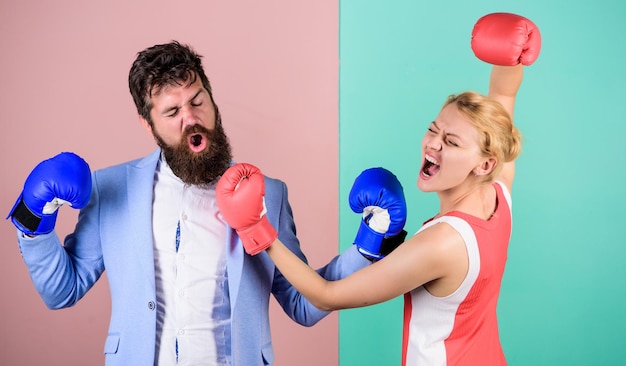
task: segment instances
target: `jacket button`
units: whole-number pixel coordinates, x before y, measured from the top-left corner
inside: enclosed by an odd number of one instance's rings
[[[155,303],[154,301],[150,301],[149,300],[148,305],[149,310],[154,310],[156,306],[155,307]]]

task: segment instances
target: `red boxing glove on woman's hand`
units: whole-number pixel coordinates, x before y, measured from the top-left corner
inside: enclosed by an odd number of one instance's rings
[[[538,58],[541,47],[541,36],[539,30],[535,24],[527,18],[512,13],[493,13],[481,17],[476,23],[472,32],[471,46],[476,57],[485,62],[501,66],[514,66],[520,63],[526,66],[530,65]]]
[[[244,246],[245,251],[251,255],[255,255],[267,249],[278,236],[277,232],[267,219],[264,198],[264,178],[260,170],[251,164],[241,163],[232,166],[225,172],[218,182],[216,188],[216,200],[221,213],[228,224],[236,230]]]

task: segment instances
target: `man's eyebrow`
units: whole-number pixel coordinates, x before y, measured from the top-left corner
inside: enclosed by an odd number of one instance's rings
[[[203,92],[204,88],[202,87],[200,87],[196,93],[183,104],[183,105],[191,103],[194,99],[195,99]]]
[[[187,103],[191,102],[193,100],[204,91],[204,89],[202,86],[188,101]]]
[[[177,106],[174,106],[170,107],[166,109],[161,112],[162,115],[166,115],[173,111],[177,110],[180,108]]]

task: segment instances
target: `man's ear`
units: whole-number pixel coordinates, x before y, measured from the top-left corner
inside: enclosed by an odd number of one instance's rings
[[[138,117],[140,123],[151,136],[153,136],[152,126],[150,124],[145,118],[140,115]]]
[[[488,175],[495,167],[497,163],[496,159],[492,157],[490,157],[483,161],[479,166],[474,169],[474,174],[478,176],[479,175]]]

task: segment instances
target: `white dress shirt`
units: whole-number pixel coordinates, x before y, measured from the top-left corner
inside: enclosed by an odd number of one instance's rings
[[[155,365],[163,366],[186,365],[230,365],[230,310],[226,264],[226,225],[218,215],[219,211],[215,199],[215,185],[207,186],[187,185],[175,176],[162,156],[155,174],[153,209],[154,256],[155,262],[157,307],[157,333],[155,357]],[[177,228],[179,224],[179,240],[177,249]]]

